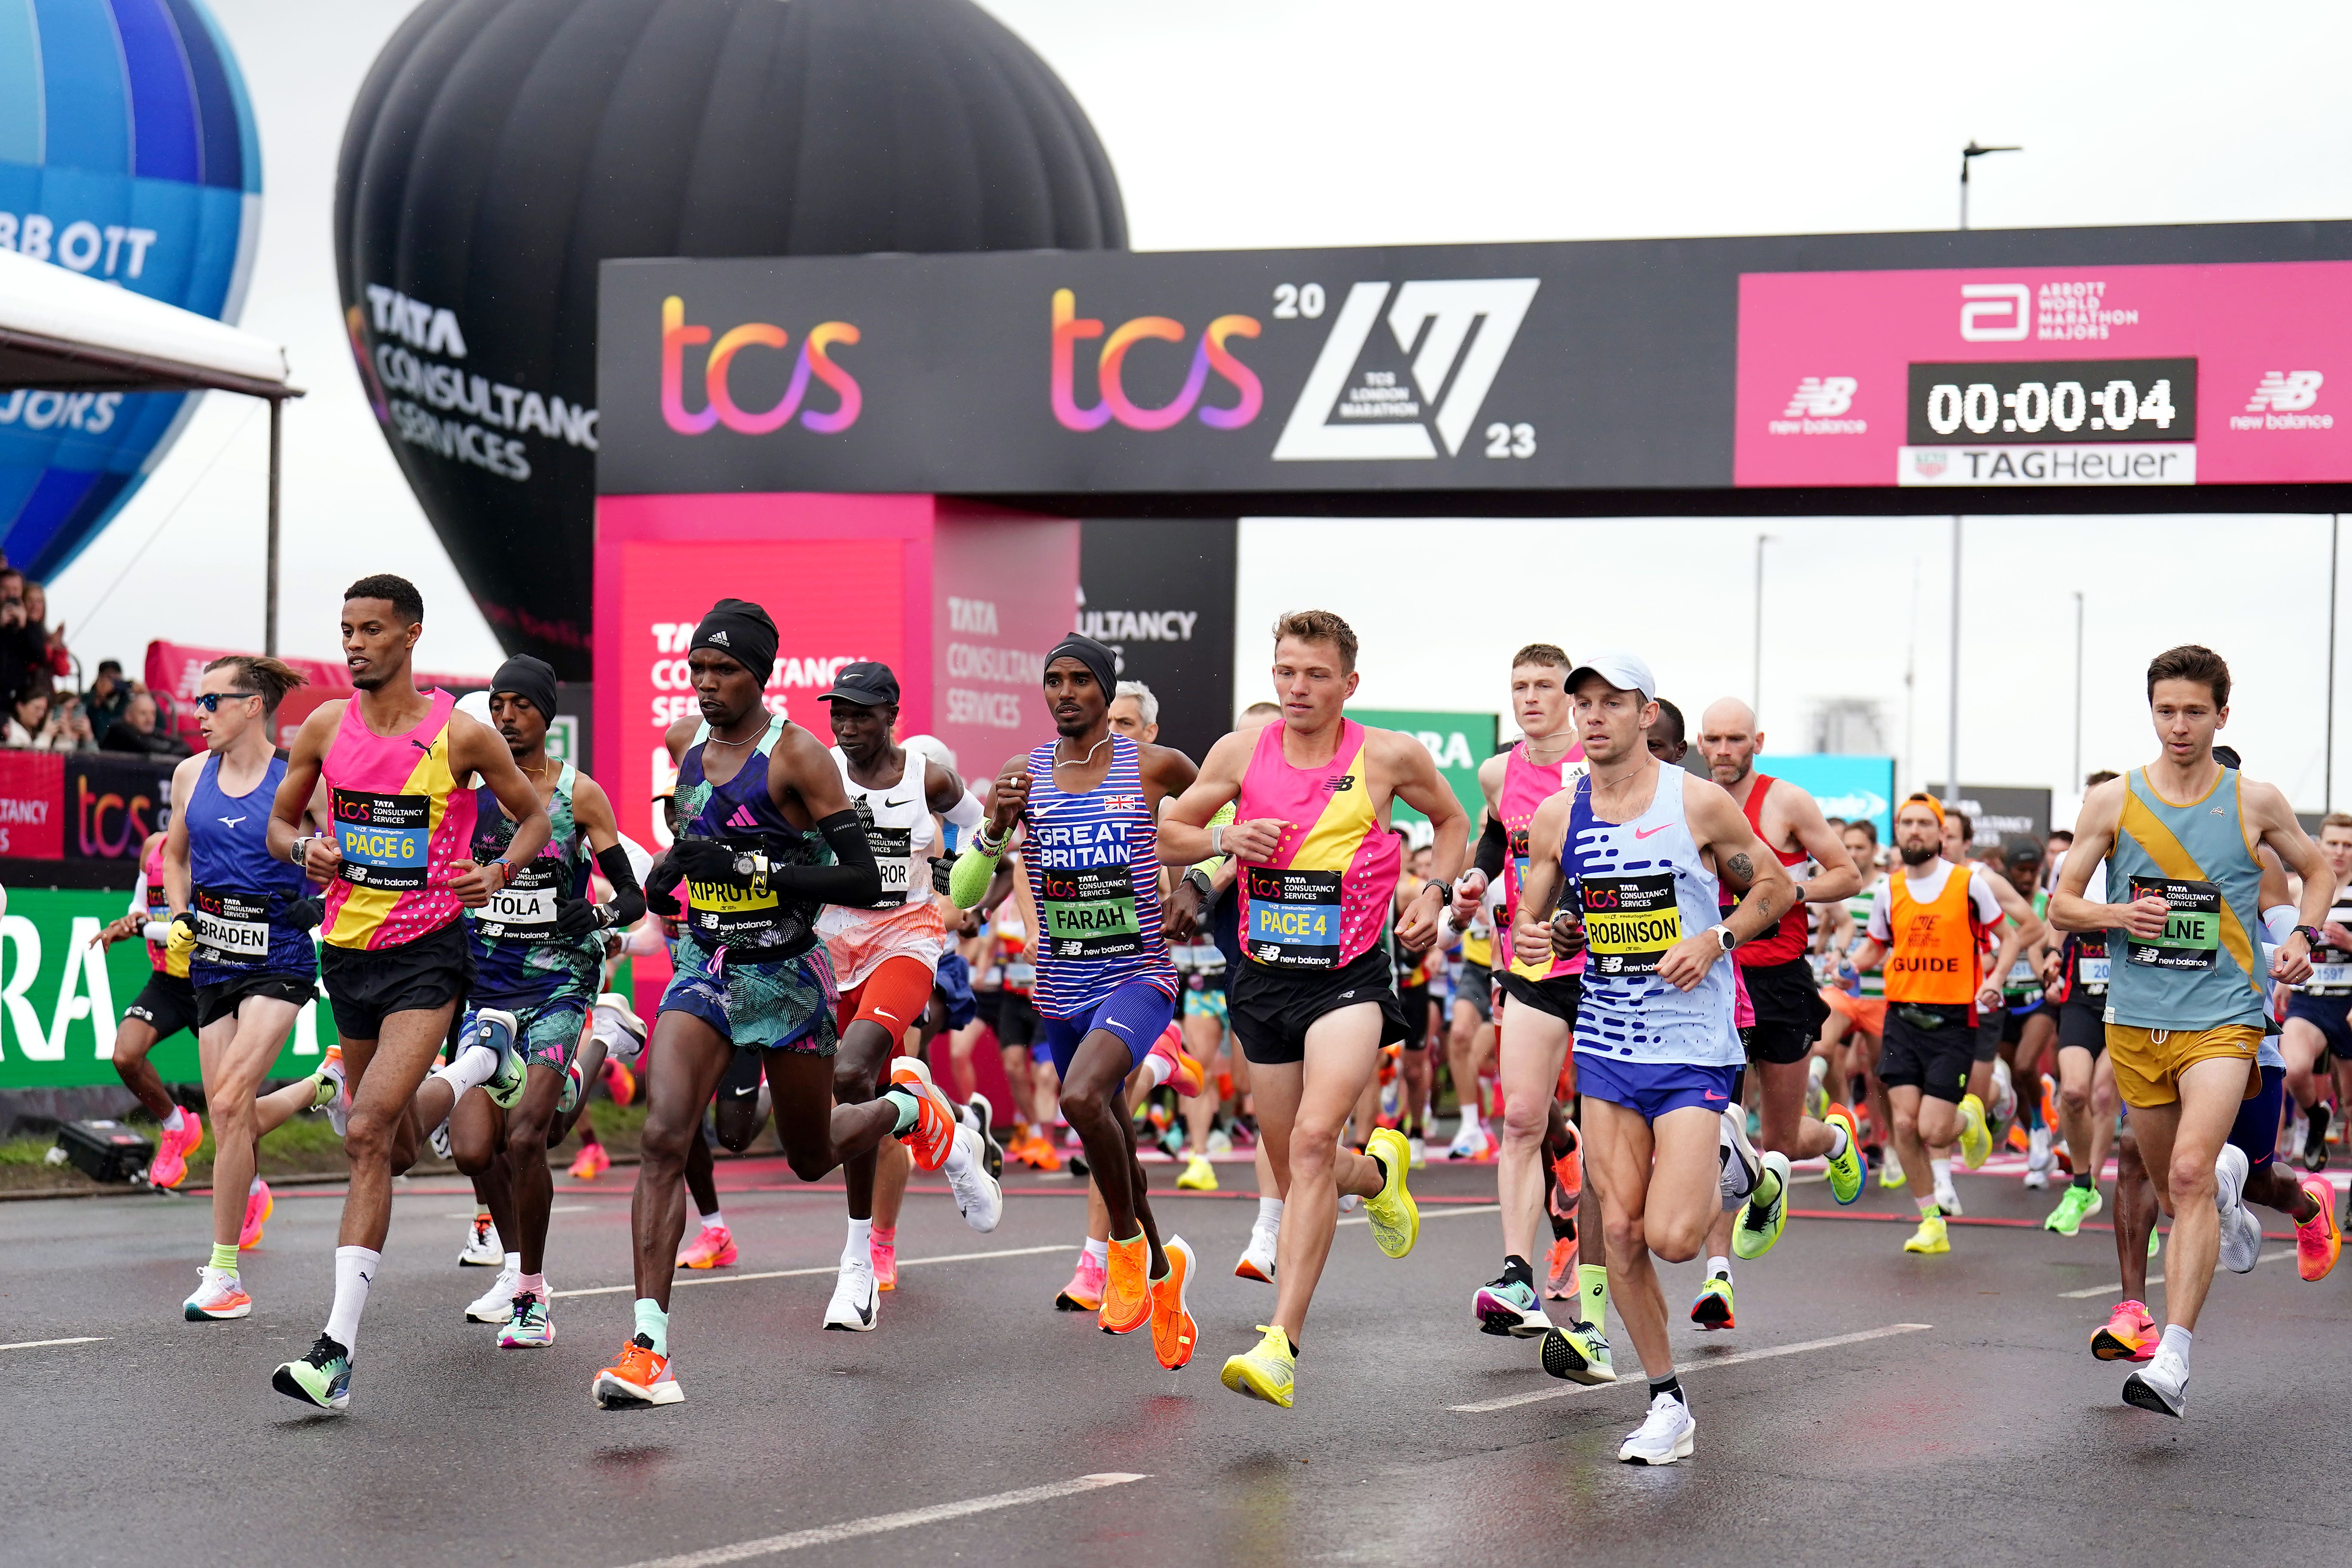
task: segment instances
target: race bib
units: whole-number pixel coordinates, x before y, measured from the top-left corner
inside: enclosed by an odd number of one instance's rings
[[[2006,984],[2008,991],[2020,994],[2039,988],[2040,983],[2030,961],[2020,959],[2013,962]]]
[[[2221,898],[2217,886],[2208,881],[2130,878],[2128,898],[2133,902],[2152,895],[2165,900],[2170,909],[2163,933],[2151,941],[2123,932],[2128,963],[2176,971],[2208,971],[2216,968],[2220,945]]]
[[[866,837],[880,873],[882,893],[867,909],[890,910],[905,904],[913,887],[912,829],[867,826]]]
[[[786,941],[784,903],[782,896],[764,877],[747,885],[728,881],[705,881],[689,879],[686,881],[691,906],[691,927],[698,937],[716,945],[752,949],[782,945]]]
[[[396,891],[422,891],[427,885],[427,852],[431,832],[432,796],[421,795],[395,795],[336,788],[331,792],[331,808],[341,860],[337,876],[351,885]]]
[[[1338,966],[1340,940],[1341,891],[1339,873],[1249,866],[1246,869],[1248,929],[1243,933],[1248,955],[1260,963],[1286,969],[1330,969]]]
[[[2352,992],[2352,963],[2314,964],[2310,978],[2303,988],[2307,994],[2341,994]]]
[[[196,939],[201,956],[209,963],[248,967],[267,962],[270,951],[269,900],[266,895],[195,887],[193,890],[193,907],[196,919]]]
[[[1057,960],[1095,959],[1133,955],[1142,951],[1143,943],[1130,868],[1123,863],[1100,867],[1042,869],[1040,911],[1044,955]]]
[[[1027,992],[1034,985],[1034,966],[1027,962],[1015,961],[1003,963],[1000,969],[1001,982],[1003,988],[1019,992]]]
[[[2111,959],[2103,954],[2098,956],[2084,955],[2078,958],[2077,975],[2079,983],[2085,990],[2095,994],[2104,993],[2108,984]]]
[[[560,939],[556,922],[559,895],[556,861],[536,859],[515,872],[512,882],[491,896],[487,905],[469,913],[478,933],[490,942],[534,946]]]
[[[1665,953],[1683,938],[1682,921],[1671,872],[1639,876],[1585,877],[1580,887],[1590,972],[1612,978],[1654,974]]]

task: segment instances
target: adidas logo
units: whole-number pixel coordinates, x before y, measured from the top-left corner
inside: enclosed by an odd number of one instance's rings
[[[723,629],[713,631],[707,640],[712,644],[724,647],[731,646],[728,636]]]
[[[727,820],[725,826],[730,828],[756,828],[759,825],[747,805],[739,805],[734,815]]]

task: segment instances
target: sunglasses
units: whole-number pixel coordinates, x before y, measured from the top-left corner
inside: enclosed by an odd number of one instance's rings
[[[260,693],[247,691],[230,691],[218,693],[207,693],[197,696],[193,700],[195,706],[207,713],[215,713],[223,700],[232,699],[258,698]]]

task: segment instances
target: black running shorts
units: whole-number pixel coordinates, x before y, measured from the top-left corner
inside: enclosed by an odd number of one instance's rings
[[[377,1039],[385,1017],[399,1012],[427,1011],[463,1002],[471,984],[472,969],[465,922],[461,917],[413,941],[376,949],[354,949],[327,945],[322,948],[320,977],[328,993],[340,1035],[350,1039]]]
[[[315,975],[263,970],[205,984],[195,991],[196,1026],[200,1029],[235,1013],[245,999],[255,996],[269,997],[289,1002],[299,1008],[314,998],[316,992]]]
[[[1284,1065],[1304,1061],[1307,1031],[1321,1018],[1336,1011],[1370,1002],[1381,1007],[1380,1045],[1406,1039],[1410,1031],[1394,989],[1392,967],[1386,950],[1377,944],[1346,964],[1331,970],[1284,970],[1245,958],[1229,984],[1229,1026],[1253,1065]]]
[[[1510,1004],[1525,1005],[1565,1022],[1573,1031],[1580,1004],[1581,985],[1580,975],[1571,973],[1529,980],[1506,968],[1496,974],[1496,981]]]
[[[1455,1002],[1467,1004],[1474,1007],[1482,1021],[1491,1022],[1493,1015],[1493,978],[1488,966],[1465,962],[1462,966],[1455,988]]]
[[[2105,1050],[2105,1027],[2104,1020],[2105,999],[2104,992],[2095,995],[2076,991],[2057,1007],[2060,1048],[2081,1048],[2089,1051],[2095,1059]]]
[[[1755,1015],[1755,1024],[1741,1032],[1752,1062],[1788,1066],[1806,1058],[1831,1013],[1809,963],[1801,957],[1776,964],[1743,965],[1741,972]]]
[[[1003,990],[994,994],[992,1012],[985,1015],[1002,1047],[1025,1050],[1034,1046],[1039,1037],[1039,1022],[1029,993]]]
[[[1887,1087],[1907,1086],[1918,1089],[1925,1095],[1956,1104],[1965,1096],[1976,1043],[1983,1032],[1969,1023],[1966,1006],[1927,1006],[1889,1003],[1877,1075]],[[1925,1021],[1934,1021],[1936,1027],[1923,1027]]]
[[[1980,1015],[1972,1050],[1972,1061],[1979,1063],[1989,1063],[1998,1058],[2003,1030],[2002,1014],[1997,1012]]]
[[[123,1010],[123,1017],[138,1017],[153,1028],[159,1041],[184,1029],[193,1030],[197,1026],[198,1004],[192,983],[185,977],[176,977],[156,970],[137,995]]]
[[[1409,1030],[1402,1044],[1405,1050],[1419,1051],[1426,1049],[1428,1014],[1430,993],[1426,982],[1400,990],[1398,994],[1399,1006]]]

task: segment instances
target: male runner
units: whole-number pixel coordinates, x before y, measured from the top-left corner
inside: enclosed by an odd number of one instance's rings
[[[1163,803],[1192,784],[1196,770],[1180,752],[1131,740],[1109,723],[1117,655],[1096,639],[1075,634],[1056,644],[1045,661],[1042,685],[1058,732],[1055,741],[1007,761],[992,790],[988,823],[951,873],[952,896],[961,908],[978,904],[1016,825],[1025,825],[1028,891],[1038,914],[1034,1003],[1058,1077],[1062,1113],[1078,1135],[1108,1219],[1108,1261],[1097,1321],[1108,1332],[1125,1335],[1149,1324],[1160,1363],[1175,1371],[1190,1362],[1198,1332],[1186,1299],[1197,1260],[1179,1236],[1161,1237],[1151,1211],[1126,1098],[1126,1082],[1170,1029],[1178,988],[1167,949],[1171,933],[1189,940],[1201,906],[1201,888],[1188,875],[1162,910],[1158,824]]]
[[[2044,938],[2021,952],[2017,963],[2002,976],[2003,1004],[1991,1110],[1999,1121],[2004,1099],[2016,1122],[2027,1131],[2027,1166],[2022,1184],[2031,1190],[2044,1190],[2055,1161],[2052,1147],[2052,1131],[2042,1119],[2043,1064],[2056,1034],[2059,1010],[2047,995],[2047,983],[2055,973],[2056,952],[2063,943],[2058,934],[2045,930]],[[1991,865],[2046,921],[2047,890],[2042,887],[2043,847],[2027,837],[2007,840]]]
[[[907,1037],[929,1006],[946,934],[933,899],[929,862],[936,836],[935,815],[966,829],[981,821],[981,805],[956,773],[892,742],[901,689],[891,669],[866,660],[843,667],[825,694],[835,743],[830,752],[883,879],[879,896],[861,906],[829,905],[817,920],[838,988],[839,1049],[833,1061],[833,1092],[836,1104],[864,1104],[880,1092]],[[849,1230],[824,1323],[827,1329],[866,1332],[877,1325],[879,1291],[896,1289],[896,1223],[908,1162],[886,1144],[844,1161]],[[981,1232],[992,1231],[1002,1214],[1002,1193],[982,1159],[952,1161],[948,1173],[965,1221]],[[877,1223],[877,1176],[888,1206],[887,1224]]]
[[[1661,764],[1643,733],[1658,720],[1654,682],[1644,662],[1626,653],[1602,653],[1566,677],[1588,773],[1538,808],[1529,830],[1529,865],[1513,942],[1517,952],[1542,951],[1553,938],[1551,910],[1568,891],[1567,922],[1580,922],[1589,951],[1576,1042],[1587,1169],[1599,1184],[1609,1282],[1652,1386],[1648,1416],[1620,1447],[1620,1461],[1665,1466],[1693,1453],[1696,1429],[1668,1347],[1665,1304],[1651,1256],[1679,1262],[1696,1257],[1721,1207],[1746,1204],[1741,1227],[1766,1231],[1761,1255],[1786,1220],[1787,1157],[1749,1148],[1735,1082],[1746,1056],[1734,1022],[1736,979],[1725,958],[1741,942],[1768,933],[1797,901],[1789,876],[1732,798],[1715,783]],[[1599,1325],[1579,1321],[1545,1336],[1542,1363],[1552,1374],[1587,1383],[1614,1380],[1594,1359]],[[1720,899],[1725,885],[1741,896],[1727,915]]]
[[[2334,876],[2276,787],[2252,782],[2213,757],[2214,734],[2227,721],[2231,679],[2226,663],[2209,648],[2189,644],[2162,652],[2147,667],[2147,696],[2161,752],[2154,762],[2090,793],[2075,824],[2076,840],[2050,905],[2062,930],[2124,931],[2109,976],[2106,1048],[2134,1136],[2162,1208],[2174,1221],[2166,1276],[2167,1324],[2154,1359],[2126,1380],[2126,1403],[2176,1417],[2183,1413],[2193,1331],[2220,1250],[2216,1161],[2242,1105],[2266,1020],[2268,1000],[2259,970],[2261,866],[2253,846],[2265,843],[2303,882],[2299,921],[2267,965],[2273,978],[2295,985],[2306,981],[2335,890]],[[2110,893],[2124,891],[2128,901],[2095,904],[2084,897],[2092,865],[2110,862]]]
[[[1894,1142],[1922,1218],[1904,1250],[1925,1254],[1948,1253],[1949,1163],[1929,1151],[1958,1142],[1969,1166],[1980,1165],[1991,1147],[1982,1101],[1968,1087],[1978,1047],[1979,1016],[2000,1006],[2000,982],[2021,950],[2042,938],[2043,922],[2011,885],[1978,863],[1945,859],[1945,807],[1933,795],[1915,792],[1896,811],[1893,832],[1902,863],[1874,898],[1863,946],[1851,959],[1857,970],[1885,963],[1886,1010],[1878,1073],[1889,1099]],[[1990,974],[1982,965],[1986,931],[1999,927],[2001,934]]]
[[[1854,1114],[1843,1104],[1831,1104],[1821,1120],[1804,1113],[1811,1054],[1829,1011],[1809,961],[1808,903],[1832,905],[1860,891],[1863,879],[1845,847],[1808,791],[1755,769],[1767,739],[1748,704],[1726,696],[1703,712],[1697,743],[1714,783],[1727,791],[1791,878],[1810,859],[1819,869],[1797,887],[1797,900],[1770,931],[1735,952],[1756,1019],[1741,1037],[1759,1080],[1758,1106],[1763,1147],[1796,1160],[1826,1157],[1832,1195],[1841,1206],[1857,1202],[1866,1175]],[[1717,1218],[1708,1237],[1706,1278],[1723,1281],[1719,1289],[1705,1289],[1691,1308],[1693,1320],[1705,1327],[1729,1326],[1735,1313],[1728,1253],[1749,1257],[1762,1234],[1735,1235],[1728,1214]]]
[[[2073,1170],[2070,1181],[2043,1226],[2069,1237],[2105,1207],[2099,1188],[2105,1160],[2115,1136],[2117,1110],[2112,1068],[2105,1063],[2106,999],[2111,962],[2105,932],[2063,931],[2054,971],[2045,990],[2056,1000],[2060,1129]],[[2105,903],[2106,868],[2104,860],[2089,868],[2084,897],[2094,903]],[[2155,1200],[2150,1193],[2146,1200],[2152,1214]]]
[[[194,994],[188,976],[189,954],[168,951],[164,938],[173,915],[163,879],[162,857],[168,832],[160,829],[149,835],[142,847],[139,875],[127,910],[93,936],[90,944],[103,952],[121,941],[147,936],[152,974],[140,992],[121,1012],[110,1060],[124,1086],[158,1121],[161,1129],[147,1176],[152,1187],[175,1190],[186,1178],[186,1157],[202,1143],[203,1121],[200,1112],[178,1105],[148,1058],[157,1044],[184,1029],[194,1031]]]
[[[1410,1253],[1419,1219],[1407,1187],[1410,1145],[1393,1128],[1373,1131],[1362,1155],[1339,1147],[1341,1127],[1377,1067],[1381,1047],[1405,1035],[1386,942],[1402,853],[1387,825],[1391,801],[1401,798],[1430,820],[1433,832],[1433,879],[1394,932],[1402,945],[1417,952],[1435,941],[1447,888],[1463,869],[1468,821],[1426,748],[1411,736],[1347,720],[1343,705],[1358,688],[1356,634],[1336,613],[1313,610],[1283,615],[1275,625],[1274,688],[1284,708],[1278,723],[1222,738],[1161,828],[1161,856],[1172,864],[1230,854],[1241,863],[1243,961],[1229,990],[1234,1034],[1249,1058],[1263,1150],[1284,1206],[1276,1239],[1276,1309],[1257,1347],[1227,1359],[1220,1377],[1226,1388],[1288,1408],[1293,1402],[1299,1333],[1335,1235],[1339,1194],[1364,1197],[1376,1243],[1392,1258]],[[1212,831],[1211,816],[1230,802],[1237,819]]]
[[[969,1134],[919,1063],[901,1059],[882,1096],[862,1104],[835,1105],[831,1058],[837,1050],[835,978],[815,927],[822,905],[870,906],[881,897],[882,877],[833,758],[813,735],[762,704],[780,637],[772,617],[755,603],[722,597],[694,629],[688,658],[700,716],[674,722],[666,740],[677,766],[677,808],[682,829],[648,879],[648,907],[681,921],[674,973],[659,1005],[645,1087],[648,1109],[633,1200],[636,1328],[617,1363],[596,1374],[591,1393],[605,1408],[682,1402],[668,1343],[668,1302],[685,1214],[681,1179],[689,1142],[699,1138],[703,1112],[739,1052],[758,1051],[772,1090],[778,1137],[795,1175],[811,1182],[895,1133],[909,1142],[920,1169],[938,1170]],[[683,879],[691,905],[682,911],[672,891]]]
[[[337,1247],[333,1309],[309,1354],[278,1368],[272,1384],[279,1392],[327,1409],[348,1407],[352,1344],[389,1226],[393,1163],[408,1162],[412,1099],[445,1039],[471,968],[459,908],[482,908],[546,842],[551,826],[537,795],[498,733],[458,712],[448,692],[420,693],[412,679],[412,652],[425,626],[422,596],[404,578],[377,574],[352,584],[341,609],[341,640],[355,696],[322,703],[299,730],[272,806],[268,847],[328,886],[321,976],[334,1012],[350,1108],[343,1136],[351,1172]],[[518,825],[507,856],[483,866],[468,859],[477,800],[458,781],[477,773]],[[305,836],[301,826],[323,779],[335,832]],[[512,1061],[509,1037],[473,1058],[483,1081]]]
[[[2281,1047],[2284,1059],[2286,1087],[2306,1125],[2301,1158],[2306,1171],[2320,1172],[2327,1167],[2330,1113],[2325,1096],[2332,1061],[2339,1105],[2348,1101],[2344,1090],[2352,1081],[2352,814],[2331,812],[2320,823],[2319,845],[2328,867],[2333,895],[2325,926],[2326,942],[2312,954],[2313,978],[2290,993]]]

